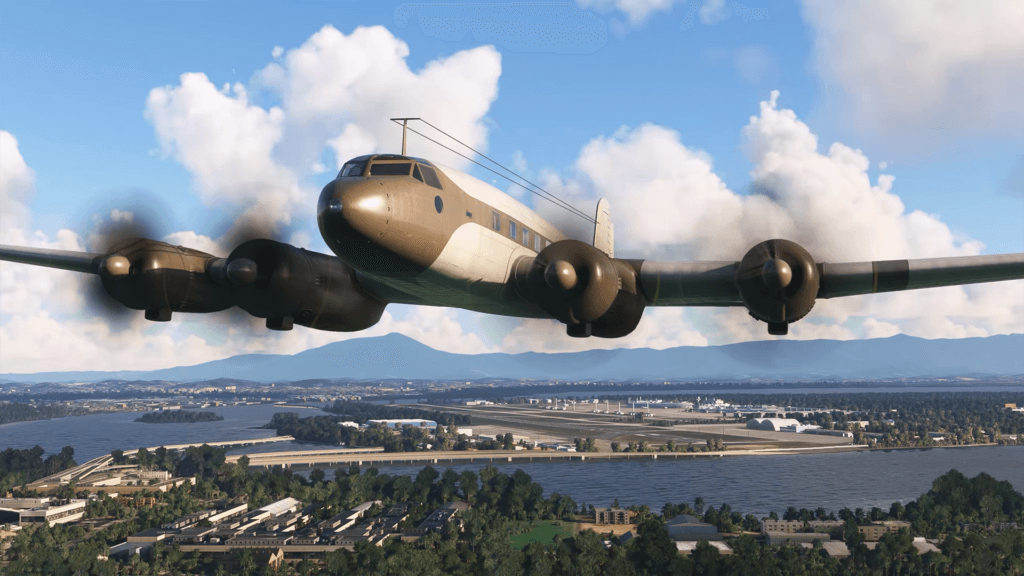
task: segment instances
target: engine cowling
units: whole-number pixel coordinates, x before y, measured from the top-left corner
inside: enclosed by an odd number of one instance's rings
[[[820,280],[816,264],[808,252],[801,246],[791,241],[779,239],[772,239],[756,245],[746,253],[735,272],[734,280],[742,300],[752,317],[767,323],[769,334],[784,335],[788,333],[788,324],[799,320],[806,316],[813,307],[819,288]]]
[[[267,328],[287,331],[295,323],[311,328],[330,331],[359,331],[378,323],[387,303],[375,298],[362,289],[353,270],[338,258],[302,249],[275,241],[261,239],[246,242],[238,246],[223,263],[218,264],[218,273],[236,286],[236,304],[251,315],[267,319]]]
[[[233,288],[214,281],[206,272],[209,264],[216,257],[200,251],[143,238],[132,238],[112,246],[110,252],[99,264],[99,272],[104,290],[120,304],[132,309],[145,310],[147,319],[157,321],[169,321],[173,312],[186,312],[195,313],[222,311],[234,305]]]
[[[624,261],[612,259],[592,246],[576,240],[564,240],[553,243],[540,252],[530,265],[527,280],[533,300],[544,310],[566,325],[568,335],[578,337],[594,336],[617,337],[630,333],[638,324],[646,302],[637,289],[636,272]]]

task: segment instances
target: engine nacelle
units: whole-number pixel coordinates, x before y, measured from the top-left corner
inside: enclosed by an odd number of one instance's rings
[[[638,290],[635,270],[624,261],[610,258],[592,246],[576,240],[564,240],[550,244],[533,259],[526,274],[530,295],[540,307],[566,325],[568,335],[576,337],[598,336],[603,337],[621,337],[633,331],[641,318],[646,302]]]
[[[251,315],[267,319],[267,328],[288,331],[294,323],[321,330],[346,332],[364,330],[378,322],[387,304],[368,294],[360,285],[353,269],[336,257],[308,251],[275,241],[262,239],[248,241],[235,248],[225,262],[218,263],[216,274],[224,276],[235,286],[236,304]]]
[[[784,335],[788,333],[788,324],[799,320],[806,316],[813,307],[819,288],[820,280],[816,264],[808,252],[798,244],[787,240],[775,239],[757,244],[747,252],[735,272],[734,280],[742,300],[752,317],[768,323],[769,334]]]
[[[214,312],[224,310],[234,305],[233,287],[216,283],[207,273],[208,264],[215,257],[200,251],[142,238],[132,238],[113,246],[110,253],[99,264],[99,274],[106,292],[118,302],[129,308],[146,311],[146,319],[158,321],[170,320],[172,312]]]

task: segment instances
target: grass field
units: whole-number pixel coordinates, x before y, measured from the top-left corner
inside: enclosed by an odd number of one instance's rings
[[[555,535],[559,535],[564,538],[572,535],[571,524],[557,521],[548,521],[539,523],[531,531],[524,533],[510,536],[511,544],[513,548],[521,550],[527,545],[533,542],[538,542],[542,544],[549,544],[553,542]]]

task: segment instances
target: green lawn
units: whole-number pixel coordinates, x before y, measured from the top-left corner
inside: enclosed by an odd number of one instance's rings
[[[545,521],[537,524],[531,531],[524,533],[510,536],[511,544],[513,548],[521,550],[527,545],[533,542],[538,542],[544,544],[548,544],[552,543],[556,534],[564,538],[572,535],[572,531],[567,527],[566,523],[555,521]]]

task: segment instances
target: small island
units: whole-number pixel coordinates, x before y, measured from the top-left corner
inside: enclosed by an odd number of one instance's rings
[[[154,423],[190,423],[219,421],[224,419],[224,417],[212,412],[200,412],[184,410],[169,410],[147,413],[136,419],[135,422]]]

